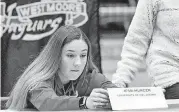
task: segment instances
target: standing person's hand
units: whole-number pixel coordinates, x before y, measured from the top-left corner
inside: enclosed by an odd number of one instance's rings
[[[109,101],[110,103],[109,98],[107,91],[107,90],[100,88],[95,88],[97,89],[93,89],[89,97],[87,98],[86,103],[87,108],[92,109],[99,108],[103,108],[108,105],[109,105]]]

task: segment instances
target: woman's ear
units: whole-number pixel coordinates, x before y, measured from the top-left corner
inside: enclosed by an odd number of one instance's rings
[[[90,70],[89,65],[89,61],[87,59],[85,70],[86,73],[89,72],[89,68]]]

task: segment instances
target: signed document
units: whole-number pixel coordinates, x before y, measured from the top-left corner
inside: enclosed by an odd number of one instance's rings
[[[160,87],[136,87],[132,88],[107,88],[111,104],[112,110],[123,110],[140,109],[147,109],[164,108],[168,108],[168,106],[162,90]]]

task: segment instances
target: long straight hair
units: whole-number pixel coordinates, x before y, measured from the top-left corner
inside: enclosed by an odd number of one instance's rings
[[[11,92],[9,99],[6,104],[6,107],[10,109],[16,110],[20,110],[24,109],[27,105],[27,98],[28,92],[34,88],[34,87],[40,83],[48,80],[52,78],[58,70],[60,66],[61,60],[61,53],[64,45],[76,39],[81,39],[85,41],[85,42],[88,46],[88,53],[87,62],[83,72],[81,76],[79,77],[84,77],[85,74],[90,71],[97,68],[92,61],[92,57],[91,53],[92,47],[91,49],[91,44],[88,38],[84,33],[83,31],[76,27],[72,26],[62,26],[54,33],[47,44],[36,59],[30,64],[18,80]]]

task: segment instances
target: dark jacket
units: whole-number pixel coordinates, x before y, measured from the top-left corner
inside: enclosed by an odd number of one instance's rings
[[[93,89],[96,88],[104,88],[104,89],[108,88],[117,87],[103,75],[99,73],[98,73],[94,70],[93,72],[88,74],[85,78],[80,78],[76,81],[72,82],[72,80],[69,84],[65,85],[62,84],[60,79],[59,76],[55,75],[55,77],[49,81],[43,82],[39,84],[33,89],[30,91],[27,99],[27,108],[35,108],[35,109],[43,111],[43,110],[50,111],[70,110],[79,110],[79,101],[80,97],[85,96],[89,96]],[[78,92],[78,96],[74,96],[76,95],[76,91]],[[66,91],[63,90],[67,89],[66,90]]]

